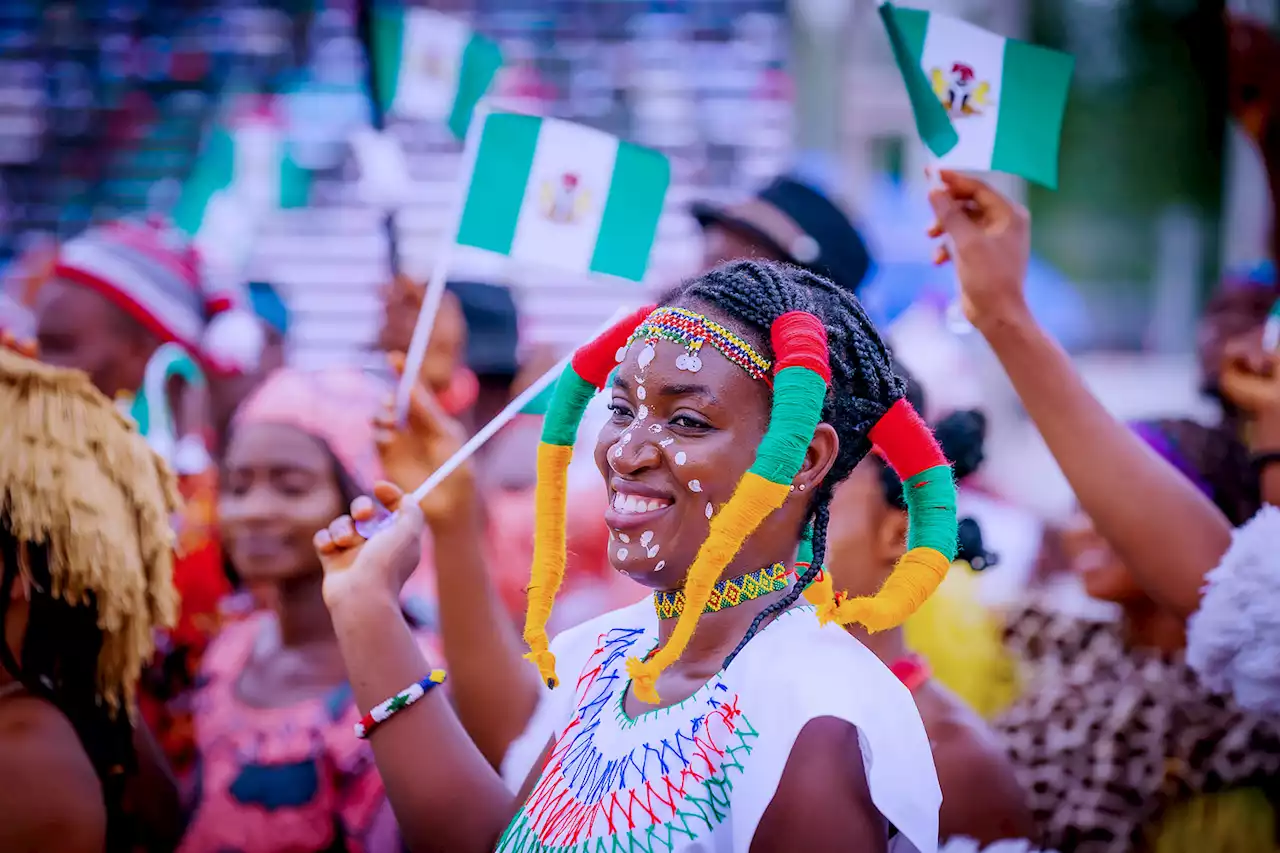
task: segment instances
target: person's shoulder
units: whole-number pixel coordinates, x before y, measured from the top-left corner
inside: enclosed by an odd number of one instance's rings
[[[563,630],[552,639],[550,646],[552,651],[558,655],[563,652],[588,646],[594,648],[598,642],[612,632],[627,632],[642,633],[656,623],[656,616],[651,599],[646,597],[640,601],[587,620],[575,626]]]
[[[56,849],[69,853],[96,853],[104,848],[106,835],[106,815],[100,781],[70,722],[55,707],[37,698],[17,697],[0,705],[0,778],[4,778],[7,794],[0,801],[0,849],[55,849],[52,840],[57,837]]]

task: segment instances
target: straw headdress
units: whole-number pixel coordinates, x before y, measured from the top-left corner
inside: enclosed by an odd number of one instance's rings
[[[95,599],[103,644],[97,665],[98,689],[104,701],[112,708],[129,707],[143,666],[154,651],[154,629],[175,623],[178,598],[173,584],[173,534],[170,520],[180,503],[173,475],[132,426],[82,372],[51,367],[0,348],[0,519],[19,542],[47,546],[53,596],[77,605]]]

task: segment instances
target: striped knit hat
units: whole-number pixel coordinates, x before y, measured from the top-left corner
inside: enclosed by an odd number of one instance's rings
[[[205,367],[218,374],[239,374],[256,368],[265,340],[264,332],[249,307],[247,294],[237,288],[212,286],[198,252],[185,235],[162,218],[152,216],[142,220],[120,220],[91,228],[63,245],[53,275],[94,290],[118,306],[164,342],[175,342],[190,351]]]

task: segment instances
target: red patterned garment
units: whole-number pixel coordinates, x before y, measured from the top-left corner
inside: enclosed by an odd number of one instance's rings
[[[195,782],[198,803],[179,853],[310,853],[314,851],[357,853],[399,853],[402,847],[369,746],[354,736],[353,727],[360,717],[346,683],[315,699],[269,708],[248,705],[237,693],[238,681],[257,643],[275,616],[262,610],[235,624],[227,626],[208,649],[194,706],[198,753]],[[432,661],[443,659],[424,637],[424,652]]]
[[[145,719],[155,734],[175,773],[182,779],[189,772],[195,748],[191,717],[191,694],[204,652],[219,628],[219,603],[231,590],[224,566],[216,528],[217,471],[211,466],[201,473],[180,476],[178,485],[185,504],[177,526],[175,581],[181,604],[177,626],[159,638],[156,658],[144,675],[139,701]]]

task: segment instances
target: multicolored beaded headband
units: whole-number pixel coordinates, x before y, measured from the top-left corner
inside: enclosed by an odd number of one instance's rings
[[[646,659],[632,658],[626,662],[636,698],[649,704],[660,704],[655,682],[662,671],[682,655],[722,573],[762,521],[786,502],[818,425],[831,376],[826,331],[820,319],[811,313],[793,310],[776,318],[769,333],[775,356],[770,423],[752,465],[739,482],[731,499],[711,518],[710,531],[688,571],[684,585],[685,605],[666,644]],[[877,595],[835,601],[829,584],[805,592],[814,600],[824,621],[860,622],[873,631],[899,624],[918,608],[941,581],[954,556],[956,538],[955,491],[951,472],[931,431],[905,399],[898,400],[870,433],[871,440],[903,479],[908,502],[910,547]],[[625,319],[577,351],[561,377],[548,410],[538,454],[534,556],[524,639],[545,683],[553,688],[559,685],[545,627],[564,574],[567,473],[577,429],[590,398],[603,387],[616,362],[615,356],[654,315],[646,309]],[[659,310],[663,316],[677,316],[668,308]]]
[[[727,359],[740,367],[755,379],[768,380],[770,363],[756,352],[746,341],[723,326],[695,312],[683,308],[667,306],[655,309],[629,337],[628,346],[638,340],[652,341],[662,339],[686,347],[686,353],[677,358],[676,365],[678,369],[696,373],[701,369],[702,363],[699,353],[704,344],[709,343]]]

